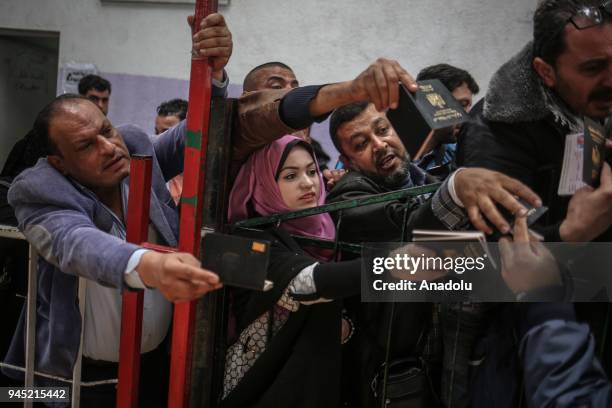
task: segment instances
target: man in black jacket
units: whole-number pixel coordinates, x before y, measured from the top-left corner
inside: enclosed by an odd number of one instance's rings
[[[343,211],[339,232],[339,240],[355,242],[391,242],[406,239],[413,227],[436,229],[456,228],[467,224],[468,218],[461,206],[465,208],[474,226],[491,233],[490,227],[483,221],[486,216],[499,230],[508,231],[509,227],[495,208],[494,202],[502,204],[512,213],[520,213],[525,209],[515,200],[514,195],[524,197],[536,206],[538,199],[529,189],[514,180],[495,172],[479,169],[465,169],[450,176],[428,202],[419,197],[374,204]],[[349,172],[340,179],[328,195],[328,203],[367,197],[372,195],[434,182],[436,181],[410,162],[410,158],[384,112],[376,109],[375,105],[365,102],[348,105],[336,110],[330,120],[330,133],[341,158]],[[380,303],[360,304],[359,299],[346,302],[347,308],[356,322],[356,340],[348,346],[345,373],[358,378],[345,379],[353,389],[360,389],[360,394],[351,393],[352,406],[375,406],[381,395],[374,396],[370,386],[377,372],[380,380],[380,369],[385,359],[389,322],[393,321],[389,352],[389,362],[425,354],[431,354],[430,346],[435,343],[426,341],[432,320],[432,303],[404,303],[395,305]]]
[[[440,189],[425,206],[423,197],[391,201],[343,211],[340,239],[355,242],[380,242],[401,241],[405,214],[409,224],[424,228],[444,229],[465,226],[470,220],[476,228],[491,234],[493,229],[485,222],[485,218],[504,234],[510,230],[508,223],[497,210],[495,203],[499,203],[514,215],[526,210],[516,199],[516,195],[522,197],[534,205],[540,206],[538,197],[526,186],[497,172],[480,169],[463,169],[447,179]],[[411,162],[407,152],[383,111],[378,111],[373,103],[359,102],[336,109],[330,119],[330,135],[344,165],[349,171],[336,184],[327,197],[327,202],[337,202],[437,182],[435,178],[430,176]]]
[[[492,79],[485,98],[474,107],[459,139],[458,165],[484,167],[502,172],[525,183],[538,193],[549,210],[537,227],[547,241],[585,242],[595,240],[610,240],[612,220],[612,185],[603,179],[599,188],[583,187],[571,197],[559,196],[558,190],[564,159],[565,138],[568,134],[583,133],[583,117],[587,116],[603,124],[608,121],[612,108],[612,2],[599,0],[547,0],[540,2],[534,16],[534,39],[498,70]],[[578,316],[587,317],[596,338],[605,337],[606,309],[592,304],[577,307]],[[601,257],[591,255],[580,262],[582,270],[602,269]],[[504,406],[504,401],[515,401],[504,391],[482,405],[489,406]],[[497,388],[492,380],[483,377],[476,390]],[[610,294],[594,292],[594,298],[605,300]],[[574,282],[578,286],[589,279],[581,274]],[[601,174],[610,175],[610,168],[606,164]],[[507,391],[511,387],[505,381],[502,388]],[[604,362],[610,358],[604,354]]]
[[[492,79],[486,97],[475,108],[470,122],[464,126],[464,134],[460,139],[459,165],[483,167],[496,170],[518,179],[534,189],[549,208],[542,231],[547,241],[590,241],[603,234],[612,224],[612,191],[587,188],[578,191],[571,199],[558,196],[557,192],[563,163],[564,143],[566,134],[583,132],[583,115],[604,122],[612,112],[612,17],[612,2],[608,1],[601,5],[601,0],[547,0],[540,4],[534,16],[534,38],[515,56],[498,70]]]

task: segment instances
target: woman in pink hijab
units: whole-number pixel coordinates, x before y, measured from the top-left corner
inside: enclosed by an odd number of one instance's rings
[[[243,166],[237,177],[230,195],[228,219],[230,223],[259,216],[265,216],[319,206],[325,204],[325,194],[324,183],[310,145],[297,137],[288,135],[283,137],[254,153]],[[291,234],[333,240],[335,236],[335,226],[329,214],[326,213],[282,222],[281,228]],[[329,260],[327,255],[313,249],[309,254],[321,260]],[[286,202],[294,186],[298,200]],[[306,167],[296,170],[296,163]],[[291,154],[293,161],[287,162],[287,157]],[[309,195],[301,199],[302,195]]]
[[[360,288],[360,260],[344,262],[329,262],[331,252],[313,247],[302,249],[290,234],[333,240],[335,236],[334,224],[327,213],[287,221],[261,232],[247,232],[249,236],[272,241],[272,249],[268,279],[274,282],[274,288],[266,293],[232,288],[233,308],[240,337],[227,349],[222,407],[336,407],[339,403],[341,342],[341,302],[331,300],[359,294]],[[322,205],[325,201],[324,183],[310,145],[295,136],[285,136],[251,155],[238,175],[231,193],[228,218],[230,223],[249,218],[305,209]]]

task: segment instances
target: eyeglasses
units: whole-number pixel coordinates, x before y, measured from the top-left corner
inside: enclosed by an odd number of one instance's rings
[[[612,16],[612,0],[607,0],[598,6],[586,6],[579,9],[569,20],[578,30],[581,30],[603,24],[605,16],[604,13]]]

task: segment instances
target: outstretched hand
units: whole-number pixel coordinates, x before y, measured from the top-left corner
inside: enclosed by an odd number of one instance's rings
[[[499,242],[499,247],[502,263],[502,269],[501,274],[507,286],[515,293],[527,292],[537,289],[562,284],[561,278],[557,264],[553,256],[545,246],[530,234],[527,226],[526,217],[520,217],[515,220],[512,237],[503,237]]]
[[[393,109],[397,108],[399,101],[399,90],[400,82],[406,86],[410,91],[415,92],[417,88],[414,78],[396,61],[383,58],[379,58],[355,78],[351,83],[351,92],[355,101],[369,101],[373,103],[378,111],[383,111],[389,108]]]
[[[465,209],[474,227],[488,234],[493,234],[493,229],[487,223],[485,219],[495,226],[501,233],[506,234],[510,232],[510,226],[505,218],[501,214],[495,204],[499,204],[515,216],[526,216],[527,210],[517,199],[521,199],[535,207],[540,207],[542,203],[538,195],[525,185],[517,180],[495,171],[481,168],[465,168],[455,174],[455,190]]]
[[[330,192],[337,183],[347,172],[346,170],[342,169],[334,169],[330,170],[325,168],[322,173],[322,174],[326,182],[326,190]]]
[[[444,270],[427,269],[426,265],[422,264],[418,270],[392,269],[389,271],[392,276],[397,279],[420,282],[421,281],[432,281],[440,279],[444,277],[448,274],[448,271]],[[433,250],[413,243],[409,243],[389,253],[389,258],[395,258],[398,254],[401,258],[405,255],[413,258],[426,257],[424,258],[437,256]]]
[[[393,109],[397,108],[399,101],[399,90],[400,82],[412,92],[417,90],[416,81],[397,61],[379,58],[358,75],[355,79],[322,87],[316,97],[310,102],[309,109],[312,116],[317,117],[330,112],[342,106],[353,103],[365,101],[373,103],[378,111],[383,111],[389,108]]]
[[[223,287],[218,277],[215,273],[201,268],[200,262],[192,255],[188,253],[161,253],[153,251],[148,251],[142,256],[136,269],[141,279],[146,286],[158,289],[168,300],[175,302],[193,300],[198,298],[209,292]]]
[[[600,177],[600,184],[597,189],[587,186],[583,187],[576,192],[570,200],[566,217],[560,227],[560,235],[563,241],[570,242],[588,242],[600,235],[612,225],[612,171],[608,163],[604,163]]]

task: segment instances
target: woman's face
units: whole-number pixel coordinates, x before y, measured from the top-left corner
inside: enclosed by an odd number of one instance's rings
[[[315,162],[310,154],[304,147],[296,146],[289,153],[279,173],[277,183],[283,200],[288,208],[293,211],[317,206],[320,192],[320,181]]]

